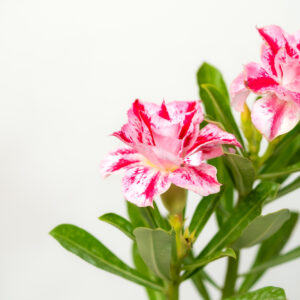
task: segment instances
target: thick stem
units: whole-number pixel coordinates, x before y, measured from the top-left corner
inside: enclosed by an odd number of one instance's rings
[[[170,300],[179,300],[179,284],[176,282],[170,282],[168,287],[167,294],[167,299]]]
[[[232,296],[235,294],[235,288],[237,277],[239,262],[239,253],[237,250],[236,253],[237,258],[235,259],[230,257],[228,258],[228,262],[225,280],[224,286],[223,288],[222,299]]]

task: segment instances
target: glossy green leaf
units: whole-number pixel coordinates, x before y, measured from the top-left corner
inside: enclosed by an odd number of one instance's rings
[[[252,161],[248,159],[236,154],[227,153],[223,156],[226,166],[227,166],[230,173],[232,175],[233,181],[235,185],[241,196],[246,196],[252,189],[253,184],[255,177],[255,170]]]
[[[261,174],[257,176],[257,178],[262,179],[273,179],[277,177],[283,176],[291,174],[295,172],[299,172],[300,170],[300,162],[297,163],[289,166],[288,166],[275,172]]]
[[[195,238],[197,238],[199,234],[204,227],[207,222],[214,211],[217,205],[220,200],[222,193],[223,192],[221,192],[217,194],[213,194],[202,198],[193,214],[189,228],[190,233],[191,232],[195,231]]]
[[[208,163],[216,167],[218,171],[217,174],[218,181],[222,184],[222,194],[218,203],[215,211],[216,213],[216,217],[219,228],[224,224],[230,215],[234,207],[234,187],[230,176],[226,167],[225,168],[223,157],[217,157],[219,158],[210,159]]]
[[[139,207],[128,201],[126,201],[127,207],[127,212],[130,220],[134,228],[139,227],[149,227],[149,225],[147,221],[143,216]]]
[[[134,229],[134,235],[135,235],[139,252],[144,261],[151,271],[159,277],[166,280],[171,280],[170,268],[172,261],[173,254],[175,242],[175,237],[173,233],[167,232],[161,229],[139,228]]]
[[[298,177],[289,184],[285,186],[281,189],[278,192],[276,199],[277,199],[285,195],[294,191],[299,188],[300,188],[300,176]]]
[[[233,249],[238,249],[250,247],[263,241],[267,239],[280,229],[283,224],[290,218],[290,210],[285,209],[263,216],[259,216],[252,221],[244,231],[242,235],[237,239],[233,245]]]
[[[133,229],[134,229],[132,225],[129,221],[122,217],[114,213],[108,213],[99,217],[100,220],[110,224],[117,228],[133,240],[135,239],[134,235],[133,234]]]
[[[264,202],[271,198],[275,197],[276,193],[278,189],[278,184],[270,182],[262,182],[254,189],[238,207],[234,210],[226,223],[222,227],[215,235],[207,245],[197,257],[199,259],[204,257],[231,245],[241,234],[248,225],[261,213],[261,209]],[[192,275],[196,271],[186,271],[190,273],[185,275],[186,278]]]
[[[226,300],[287,300],[284,290],[280,288],[274,287],[265,287],[258,290],[245,294],[224,299]]]
[[[287,165],[288,163],[299,148],[300,136],[300,122],[292,131],[288,132],[285,136],[281,136],[274,140],[275,146],[270,156],[265,163],[265,167],[263,169],[263,173],[266,172],[276,171]]]
[[[158,208],[158,207],[154,201],[153,203],[154,207],[152,211],[153,216],[158,227],[159,227],[166,230],[170,230],[171,228],[171,227],[167,219],[164,218],[161,214]]]
[[[293,138],[290,143],[282,145],[281,145],[280,149],[282,150],[278,151],[276,156],[272,155],[266,162],[264,167],[260,173],[260,175],[267,173],[272,173],[277,172],[287,166],[291,163],[292,163],[294,156],[296,155],[300,148],[300,136],[299,134]],[[298,159],[297,159],[294,163],[298,162]],[[277,150],[276,149],[277,145],[275,148],[275,152]]]
[[[208,255],[202,258],[194,260],[192,263],[185,265],[182,268],[185,270],[193,270],[200,267],[204,266],[211,262],[224,257],[231,257],[236,258],[236,255],[233,249],[229,248],[223,251],[218,251],[210,255]]]
[[[158,278],[150,271],[146,265],[138,252],[137,245],[136,243],[133,243],[132,251],[132,255],[134,263],[135,266],[138,271],[143,274],[149,276],[149,278],[154,279],[152,280],[157,280]],[[166,300],[166,299],[165,295],[161,292],[154,290],[150,288],[146,288],[146,290],[149,300]]]
[[[197,78],[199,86],[203,84],[210,84],[216,87],[221,92],[225,99],[228,104],[230,102],[229,98],[229,94],[225,83],[223,77],[221,73],[218,69],[211,65],[205,62],[204,62],[199,69],[197,74]]]
[[[292,212],[290,217],[276,233],[262,243],[258,251],[255,259],[251,269],[268,261],[275,257],[277,257],[289,239],[294,229],[298,219],[298,213]],[[244,293],[248,291],[260,278],[264,274],[264,270],[256,273],[245,276],[244,280],[240,286],[239,293]]]
[[[279,265],[290,261],[296,259],[300,257],[300,247],[298,247],[286,253],[275,257],[271,259],[266,262],[256,266],[256,267],[253,268],[248,272],[240,275],[243,276],[259,272],[264,271],[268,269]]]
[[[50,233],[64,248],[80,257],[87,262],[99,268],[127,279],[144,286],[158,290],[162,290],[162,286],[129,266],[122,261],[114,254],[102,244],[102,243],[89,233],[79,227],[69,224],[63,224],[54,228]]]
[[[204,104],[205,108],[207,114],[213,116],[215,120],[223,124],[224,128],[229,132],[234,134],[241,144],[244,146],[244,143],[237,125],[233,117],[231,110],[230,104],[226,101],[226,97],[213,85],[209,84],[200,84],[200,97]]]

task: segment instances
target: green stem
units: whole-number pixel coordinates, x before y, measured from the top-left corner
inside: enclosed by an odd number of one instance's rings
[[[167,299],[170,300],[179,300],[179,283],[175,282],[170,282],[168,287],[167,294]]]
[[[235,288],[236,282],[238,275],[239,255],[239,251],[236,251],[237,258],[235,259],[230,257],[228,258],[228,262],[225,280],[224,289],[223,287],[222,299],[232,296],[235,294]]]

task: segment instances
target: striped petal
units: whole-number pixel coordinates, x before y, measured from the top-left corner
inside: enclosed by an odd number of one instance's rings
[[[203,196],[206,196],[210,194],[220,192],[220,184],[217,180],[216,174],[217,172],[216,168],[208,164],[202,163],[199,167],[188,166],[180,168],[169,174],[169,180],[174,184],[180,187],[185,188]]]
[[[168,175],[162,173],[156,169],[146,166],[139,165],[131,168],[127,169],[122,181],[123,193],[126,199],[131,202],[140,207],[153,206],[153,201],[154,197],[163,193],[169,188],[171,183],[168,180]]]
[[[106,177],[110,175],[111,173],[124,169],[126,169],[134,164],[136,164],[140,162],[142,158],[142,157],[136,150],[129,148],[119,148],[119,149],[113,152],[109,153],[105,160],[102,161],[100,165],[100,170],[103,176]]]
[[[196,140],[194,149],[190,152],[194,153],[196,151],[201,151],[202,153],[203,160],[207,160],[212,158],[217,157],[223,154],[221,145],[231,145],[241,147],[240,143],[237,140],[234,135],[227,132],[221,129],[217,126],[213,124],[209,124],[200,130],[197,140]]]
[[[261,94],[266,92],[275,90],[278,86],[277,82],[274,78],[270,76],[266,70],[258,64],[256,63],[250,63],[246,65],[244,69],[246,74],[246,79],[245,79],[247,87],[253,91],[254,93]]]
[[[295,127],[299,121],[300,117],[300,110],[297,104],[291,101],[287,101],[279,99],[275,94],[270,94],[254,102],[252,110],[252,121],[256,128],[270,141],[282,134],[286,133]]]
[[[234,108],[238,111],[243,111],[244,105],[245,102],[247,98],[251,91],[245,87],[245,73],[243,72],[238,75],[238,76],[232,83],[230,87],[231,103]]]

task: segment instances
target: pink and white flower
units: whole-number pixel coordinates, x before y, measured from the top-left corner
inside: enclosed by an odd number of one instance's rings
[[[232,105],[239,111],[243,111],[244,104],[248,95],[252,92],[258,95],[262,95],[262,98],[254,102],[251,115],[253,123],[256,127],[268,140],[272,140],[278,136],[287,132],[294,128],[300,120],[300,31],[294,35],[287,34],[279,26],[272,25],[257,29],[264,41],[261,52],[261,64],[254,63],[252,62],[244,66],[244,70],[233,82],[230,89],[232,100]]]
[[[222,155],[222,143],[240,147],[239,143],[233,135],[224,131],[212,124],[207,125],[202,129],[198,128],[203,119],[203,113],[199,102],[195,101],[189,102],[174,102],[158,105],[151,103],[144,103],[136,100],[128,112],[128,122],[118,132],[112,133],[127,145],[109,154],[107,158],[101,163],[101,172],[105,176],[120,170],[125,171],[122,184],[125,198],[138,206],[152,206],[154,197],[167,191],[172,183],[180,187],[191,190],[203,196],[219,192],[220,186],[216,176],[217,171],[215,167],[203,161]]]

